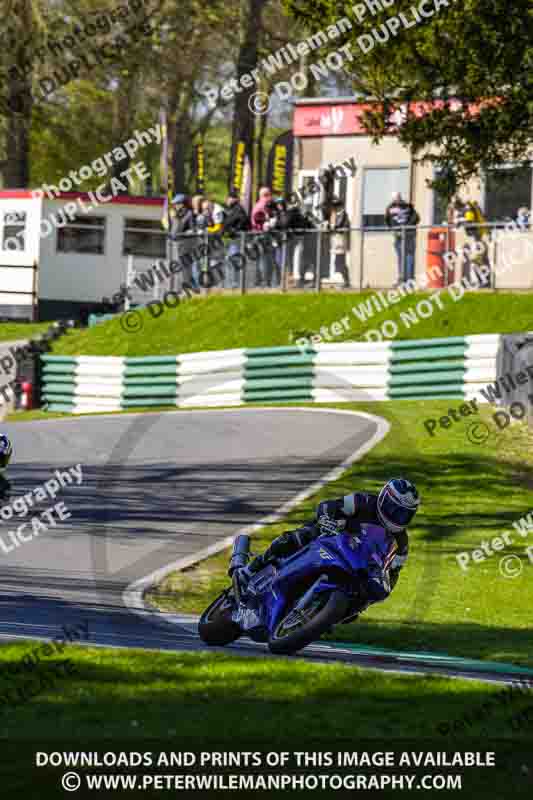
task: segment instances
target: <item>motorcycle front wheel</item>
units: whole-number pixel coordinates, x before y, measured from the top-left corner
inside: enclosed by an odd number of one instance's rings
[[[226,589],[204,612],[199,620],[198,631],[201,639],[207,644],[211,646],[224,646],[231,643],[240,637],[242,632],[239,626],[231,619],[231,615],[234,609],[234,603],[231,593],[231,589]]]
[[[310,598],[308,606],[297,610],[290,610],[277,625],[269,639],[268,645],[271,652],[277,654],[291,654],[301,649],[316,640],[332,626],[346,617],[350,606],[350,602],[347,596],[338,590],[330,592],[322,592]]]

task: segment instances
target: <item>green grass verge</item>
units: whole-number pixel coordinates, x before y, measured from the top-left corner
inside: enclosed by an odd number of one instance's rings
[[[401,302],[376,315],[366,322],[361,322],[351,309],[371,297],[366,293],[341,293],[227,296],[215,295],[205,298],[193,298],[174,309],[168,309],[159,317],[154,319],[147,310],[141,311],[143,326],[139,333],[125,333],[118,318],[88,329],[70,331],[53,344],[53,353],[57,355],[92,355],[137,356],[174,354],[208,350],[248,347],[279,346],[293,344],[296,339],[319,331],[321,327],[348,317],[349,323],[343,334],[331,341],[361,340],[365,332],[378,328],[388,318],[399,324],[398,339],[412,339],[482,333],[508,333],[533,330],[533,309],[531,295],[510,293],[468,294],[460,301],[454,302],[447,293],[442,294],[444,311],[436,310],[432,316],[408,327],[400,321],[400,314],[428,296],[422,293],[403,298]]]
[[[0,341],[4,342],[22,340],[28,339],[34,336],[38,335],[47,331],[51,324],[50,322],[34,323],[20,323],[10,322],[8,323],[0,323]]]
[[[260,553],[274,537],[312,517],[318,499],[343,495],[355,489],[375,491],[393,474],[405,474],[417,483],[423,504],[410,531],[410,558],[390,599],[367,610],[357,623],[335,628],[334,639],[396,649],[432,650],[460,656],[533,665],[533,636],[530,623],[533,600],[533,566],[525,555],[525,544],[533,544],[533,531],[527,540],[514,533],[515,545],[462,572],[455,557],[459,552],[472,550],[506,530],[512,530],[512,522],[532,509],[533,435],[523,426],[515,424],[498,435],[487,408],[481,410],[492,432],[484,445],[469,444],[466,433],[468,422],[479,418],[472,415],[431,439],[423,426],[424,418],[442,416],[449,407],[458,407],[458,401],[433,401],[417,402],[400,401],[383,403],[349,404],[341,406],[378,414],[391,421],[392,429],[383,441],[339,479],[291,512],[281,524],[267,526],[253,538],[252,549]],[[163,610],[199,613],[229,583],[226,575],[228,552],[224,552],[180,573],[173,573],[147,595],[148,602]],[[520,556],[524,573],[515,579],[505,578],[499,572],[500,557],[514,551]]]
[[[353,704],[357,700],[357,733],[361,738],[408,736],[422,738],[438,734],[437,725],[462,715],[464,699],[467,695],[471,704],[479,704],[499,688],[476,682],[456,681],[442,677],[397,676],[346,665],[310,664],[300,660],[247,658],[218,653],[147,652],[140,650],[88,648],[71,645],[61,655],[42,659],[41,665],[68,658],[73,666],[70,677],[63,671],[52,687],[25,703],[16,706],[2,705],[0,736],[18,738],[99,737],[103,730],[108,737],[165,738],[176,733],[192,741],[219,740],[222,728],[228,732],[238,730],[241,736],[272,742],[295,739],[353,735]],[[28,684],[28,672],[10,676],[8,666],[32,651],[39,643],[29,642],[4,645],[0,648],[1,692]],[[385,695],[394,700],[391,712],[386,719],[375,713]],[[429,711],[423,715],[412,706],[413,693]],[[501,729],[495,733],[510,735],[513,731]],[[302,728],[303,718],[309,720],[309,727]],[[287,715],[287,706],[293,706],[293,713]],[[52,729],[49,724],[52,715],[55,721]]]
[[[1,706],[0,735],[3,745],[2,774],[3,794],[11,798],[23,790],[26,797],[56,797],[63,768],[32,770],[36,751],[201,751],[240,751],[347,750],[387,751],[418,750],[506,750],[519,760],[513,769],[506,763],[507,770],[453,769],[446,772],[463,774],[469,798],[503,797],[513,781],[515,793],[527,788],[527,782],[520,773],[521,751],[531,746],[531,731],[513,729],[510,719],[527,708],[532,698],[519,692],[503,704],[501,687],[443,677],[389,674],[338,664],[312,664],[297,660],[236,657],[220,653],[176,653],[69,646],[62,654],[43,658],[35,671],[9,675],[8,669],[40,645],[29,641],[0,647],[0,692],[29,686],[31,676],[42,675],[54,662],[61,677],[24,704]],[[483,722],[473,720],[468,727],[456,723],[488,702],[492,705]],[[106,769],[86,769],[77,772],[102,774]],[[126,772],[143,774],[151,770],[140,768]],[[491,795],[482,794],[482,787],[490,785]],[[175,769],[158,769],[159,773],[177,773]],[[69,660],[68,670],[57,662]]]

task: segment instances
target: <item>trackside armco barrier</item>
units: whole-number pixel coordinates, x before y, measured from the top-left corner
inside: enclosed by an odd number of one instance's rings
[[[480,402],[488,402],[479,391],[497,378],[497,359],[502,337],[498,334],[390,342],[352,342],[336,344],[321,344],[304,351],[294,346],[202,352],[177,356],[138,357],[42,356],[43,401],[51,411],[82,413],[154,406],[195,407],[202,406],[215,407],[274,402],[338,402],[398,399],[447,398],[478,398]]]

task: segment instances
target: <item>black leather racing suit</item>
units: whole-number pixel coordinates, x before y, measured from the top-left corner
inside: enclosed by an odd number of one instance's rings
[[[267,564],[276,559],[288,557],[307,545],[322,533],[318,521],[324,515],[339,522],[339,528],[351,534],[356,535],[361,532],[360,523],[369,523],[383,526],[377,514],[377,495],[368,493],[353,493],[340,498],[322,502],[318,505],[314,520],[295,530],[286,532],[274,540],[265,552],[253,560],[248,566],[249,573],[256,573]],[[389,568],[390,590],[392,591],[398,579],[399,573],[407,559],[408,551],[408,537],[406,529],[396,533],[388,531],[391,541],[391,547],[396,543],[396,552]]]
[[[11,486],[10,481],[3,475],[0,470],[0,500],[8,499]]]

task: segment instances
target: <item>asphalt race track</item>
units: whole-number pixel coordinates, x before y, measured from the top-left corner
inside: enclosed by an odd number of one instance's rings
[[[89,623],[89,644],[178,650],[203,648],[193,625],[185,620],[176,626],[164,622],[158,615],[133,613],[124,603],[123,591],[145,576],[215,545],[284,505],[383,436],[387,428],[376,419],[359,414],[312,409],[250,409],[180,412],[175,413],[97,416],[2,425],[14,442],[14,457],[8,473],[13,487],[10,503],[54,478],[54,471],[81,464],[83,483],[64,486],[53,500],[48,497],[23,516],[1,521],[0,639],[55,637],[63,627]],[[305,658],[346,661],[387,669],[407,671],[430,669],[411,660],[318,645],[305,649]],[[72,516],[54,528],[43,518],[49,529],[15,548],[8,534],[27,521],[26,536],[32,535],[31,515],[37,516],[58,502],[64,502]],[[245,640],[230,650],[236,653],[265,656],[265,649]],[[473,675],[471,671],[432,664],[430,671]],[[494,679],[490,671],[479,669],[473,674]],[[498,680],[512,679],[503,673]]]
[[[54,500],[47,498],[26,517],[0,521],[1,550],[0,629],[1,636],[51,636],[62,626],[88,619],[91,643],[159,647],[178,647],[177,633],[148,623],[125,609],[122,594],[128,585],[149,573],[217,542],[267,515],[332,470],[376,433],[377,425],[361,416],[301,410],[243,410],[235,411],[180,411],[176,413],[98,416],[3,425],[14,442],[14,457],[8,473],[13,487],[10,502],[52,479],[55,470],[81,464],[84,481],[64,487]],[[50,506],[63,501],[73,517],[14,549],[7,532]],[[197,638],[185,633],[189,646],[198,646]]]

